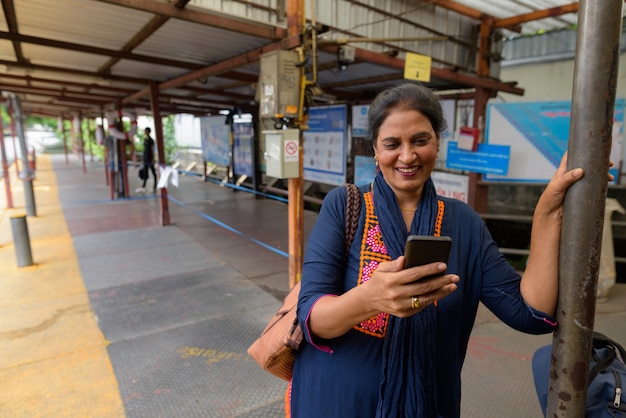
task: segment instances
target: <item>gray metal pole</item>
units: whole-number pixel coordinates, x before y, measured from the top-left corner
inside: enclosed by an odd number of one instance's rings
[[[26,216],[23,215],[19,216],[12,216],[10,220],[11,224],[14,244],[15,248],[18,267],[23,267],[32,265],[33,261],[27,222]]]
[[[587,390],[587,382],[592,341],[605,205],[608,186],[607,175],[609,166],[616,87],[618,75],[619,49],[623,0],[582,0],[579,4],[578,27],[568,152],[568,169],[581,166],[586,172],[580,181],[573,185],[565,196],[560,250],[559,297],[556,317],[558,322],[553,341],[547,411],[546,416],[576,418],[584,416]]]
[[[7,208],[13,208],[13,204],[12,193],[10,183],[8,164],[8,160],[6,156],[4,128],[3,122],[0,116],[0,155],[2,162],[2,168],[3,178],[5,185],[5,189],[7,201]]]
[[[24,119],[21,106],[20,98],[16,96],[13,97],[16,123],[15,122],[16,132],[20,145],[22,161],[22,171],[19,175],[23,182],[25,201],[27,216],[36,216],[36,209],[34,192],[33,187],[34,174],[30,169],[28,162],[28,154],[24,130]]]

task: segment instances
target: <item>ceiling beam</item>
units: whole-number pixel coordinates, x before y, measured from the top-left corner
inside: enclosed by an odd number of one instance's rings
[[[0,31],[0,38],[22,43],[28,43],[56,48],[93,54],[102,56],[106,56],[137,61],[187,69],[192,70],[203,68],[202,64],[187,62],[182,61],[156,57],[124,51],[120,51],[66,42],[8,32]]]
[[[333,83],[326,84],[322,86],[322,89],[329,88],[342,88],[374,83],[390,81],[401,79],[403,78],[403,72],[399,71],[398,73],[385,75],[381,76],[361,78],[352,80]]]
[[[451,0],[437,0],[431,3],[436,6],[439,7],[456,12],[465,16],[472,18],[476,20],[481,20],[486,17],[493,17],[479,10],[463,5]]]
[[[52,79],[37,77],[33,77],[29,75],[25,75],[7,74],[0,74],[0,79],[9,79],[25,81],[29,86],[32,83],[50,84],[65,87],[70,87],[83,88],[89,90],[104,90],[127,94],[131,94],[135,89],[117,87],[105,85],[100,85],[96,83],[83,83],[64,80]]]
[[[443,36],[447,38],[447,40],[458,44],[464,47],[471,49],[475,47],[471,43],[467,42],[445,33],[418,23],[414,20],[405,18],[401,15],[392,13],[357,0],[348,0],[350,3],[382,15],[388,18],[392,18],[405,24],[413,26],[438,36]],[[435,4],[439,6],[439,3]]]
[[[178,87],[204,77],[214,76],[226,72],[244,65],[259,61],[262,54],[281,49],[290,49],[294,48],[300,44],[300,36],[296,35],[280,41],[272,43],[218,63],[173,79],[160,83],[158,87],[160,91]],[[124,103],[131,102],[139,98],[150,94],[150,88],[147,87],[124,99]]]
[[[17,84],[0,83],[0,89],[11,91],[20,91],[24,93],[32,92],[55,97],[63,95],[73,95],[88,98],[94,98],[102,100],[116,100],[122,97],[118,95],[113,95],[90,93],[61,89],[56,89],[31,86],[25,86]]]
[[[480,87],[492,90],[519,95],[524,95],[524,90],[516,87],[508,83],[504,83],[484,77],[478,77],[475,75],[464,74],[447,70],[442,68],[431,67],[431,78],[441,81],[458,84],[467,88],[473,88]],[[389,55],[359,48],[355,48],[355,58],[377,64],[399,69],[404,70],[405,61],[401,59],[389,56]],[[335,45],[325,45],[324,49],[336,50],[339,47]]]
[[[578,2],[574,2],[569,4],[548,9],[536,11],[508,18],[496,19],[494,24],[494,28],[500,28],[511,29],[521,24],[536,20],[552,17],[556,17],[570,13],[577,13],[579,8]]]
[[[4,65],[8,67],[13,67],[27,69],[55,72],[64,74],[77,75],[108,80],[132,83],[142,85],[150,82],[150,79],[115,75],[111,74],[100,74],[92,71],[80,70],[62,67],[58,67],[38,64],[26,63],[20,63],[12,61],[0,60],[0,65]]]
[[[146,40],[164,24],[170,19],[166,16],[156,15],[141,29],[120,49],[123,51],[130,52]],[[120,59],[114,56],[98,69],[98,72],[102,72],[105,73],[110,72],[111,69]],[[179,0],[174,3],[174,7],[181,9],[185,7],[191,0]]]
[[[66,110],[79,111],[84,112],[92,109],[93,107],[92,105],[84,104],[75,104],[74,106],[70,107],[66,104],[57,103],[27,99],[23,101],[28,105],[36,105],[43,108],[58,109],[60,108],[61,111]]]
[[[2,6],[6,22],[10,33],[19,33],[17,18],[14,4],[13,0],[2,0]],[[28,61],[24,58],[21,44],[17,41],[12,41],[13,47],[17,61],[22,63]]]
[[[97,0],[105,3],[112,4],[164,16],[201,24],[252,36],[270,40],[277,40],[286,37],[286,30],[280,27],[254,22],[250,20],[238,19],[229,15],[203,9],[189,9],[191,8],[180,9],[171,4],[152,0]]]

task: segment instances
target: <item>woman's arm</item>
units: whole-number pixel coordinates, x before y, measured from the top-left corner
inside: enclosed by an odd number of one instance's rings
[[[423,279],[425,277],[440,273],[446,269],[446,263],[435,263],[403,270],[404,255],[393,261],[381,263],[367,282],[353,288],[339,296],[326,296],[319,299],[312,308],[309,319],[309,328],[312,334],[320,338],[329,339],[343,335],[350,330],[353,326],[369,319],[381,312],[385,312],[401,317],[412,316],[430,304],[445,297],[455,290],[459,277],[452,274],[444,275],[433,278]],[[420,308],[412,308],[412,296],[417,296],[420,304]]]
[[[309,238],[305,254],[302,275],[302,284],[298,305],[298,317],[307,337],[312,338],[331,339],[342,335],[349,331],[353,326],[384,312],[403,317],[415,314],[429,304],[446,296],[456,289],[457,275],[445,275],[435,278],[421,279],[427,276],[444,271],[447,267],[442,262],[403,270],[404,256],[393,261],[380,263],[367,282],[357,286],[360,263],[355,247],[347,267],[345,257],[345,188],[337,188],[327,195]],[[420,308],[416,309],[412,307],[412,296],[418,296]],[[359,245],[361,239],[357,238],[355,245]],[[344,281],[347,274],[353,275]]]
[[[534,211],[532,227],[529,258],[521,283],[521,292],[526,303],[535,309],[553,316],[555,312],[558,294],[559,254],[563,210],[562,206],[566,190],[583,176],[583,171],[580,167],[566,172],[567,152],[563,157],[559,167],[539,199]]]

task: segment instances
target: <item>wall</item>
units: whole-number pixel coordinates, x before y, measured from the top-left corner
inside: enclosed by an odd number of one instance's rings
[[[503,93],[498,96],[507,102],[532,101],[548,101],[571,100],[572,96],[574,67],[575,63],[573,59],[507,67],[502,67],[500,77],[504,81],[518,81],[518,87],[525,89],[524,97]],[[616,97],[626,97],[626,54],[622,54],[620,57]]]

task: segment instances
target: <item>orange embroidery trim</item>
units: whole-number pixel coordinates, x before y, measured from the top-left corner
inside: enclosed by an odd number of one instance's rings
[[[386,261],[392,261],[384,244],[378,220],[374,212],[374,206],[371,192],[365,192],[364,197],[366,212],[364,231],[361,243],[359,276],[357,285],[367,282],[380,263]],[[385,338],[389,318],[389,314],[382,312],[381,313],[353,327],[357,331],[379,338]],[[440,235],[444,212],[444,202],[438,199],[438,209],[434,232],[435,237]]]

